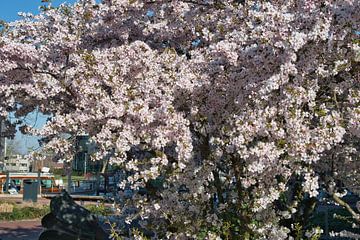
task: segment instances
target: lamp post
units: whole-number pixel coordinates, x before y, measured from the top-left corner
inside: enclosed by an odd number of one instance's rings
[[[67,190],[70,195],[71,191],[72,182],[71,178],[72,170],[71,162],[68,162],[67,165],[66,169],[66,173],[68,181],[68,183]]]
[[[86,176],[87,172],[87,154],[85,151],[84,156],[84,176]]]
[[[41,170],[39,167],[38,172],[37,182],[38,186],[38,194],[41,195]]]

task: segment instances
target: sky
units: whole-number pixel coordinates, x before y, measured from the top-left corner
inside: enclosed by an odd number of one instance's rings
[[[39,9],[38,9],[40,5],[44,5],[45,4],[40,1],[42,0],[15,0],[7,1],[3,0],[0,6],[0,18],[1,20],[10,21],[14,21],[18,19],[19,19],[17,13],[20,12],[29,12],[34,14],[39,13]],[[73,0],[53,0],[52,3],[53,6],[57,6],[62,3],[73,3],[77,1]]]
[[[7,22],[14,21],[19,19],[17,12],[29,12],[35,14],[39,13],[39,6],[45,4],[38,0],[2,0],[0,7],[0,20],[3,20]],[[19,132],[17,132],[15,139],[14,144],[16,144],[21,154],[25,154],[31,151],[35,150],[39,148],[38,141],[38,137],[24,135]],[[45,123],[48,117],[40,113],[34,112],[29,114],[25,120],[27,124],[28,124],[37,128],[41,128]],[[57,6],[62,3],[73,3],[77,0],[66,0],[68,1],[60,0],[53,0],[52,3],[53,6]],[[14,116],[10,114],[10,119],[14,121]]]

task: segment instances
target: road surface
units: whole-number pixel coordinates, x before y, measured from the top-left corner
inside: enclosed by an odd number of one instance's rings
[[[29,220],[9,222],[5,222],[1,221],[0,224],[0,240],[38,240],[38,238],[42,230],[41,223],[41,219],[36,219],[38,220]]]

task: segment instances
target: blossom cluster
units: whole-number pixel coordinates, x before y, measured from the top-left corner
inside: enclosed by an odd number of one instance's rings
[[[330,159],[335,159],[337,175],[344,183],[360,182],[357,170],[359,163],[360,111],[359,36],[353,32],[360,30],[360,2],[356,0],[204,1],[162,1],[104,0],[100,3],[88,0],[81,0],[73,5],[64,4],[57,8],[48,8],[39,15],[23,14],[23,19],[3,26],[0,38],[0,116],[5,119],[10,111],[22,118],[36,109],[52,116],[42,129],[34,129],[30,126],[22,126],[24,133],[42,136],[48,139],[44,147],[67,159],[71,159],[74,154],[71,139],[63,138],[64,134],[75,136],[86,132],[98,148],[91,159],[120,165],[128,174],[121,187],[131,186],[135,191],[132,200],[125,203],[123,209],[136,208],[136,213],[127,215],[127,222],[139,218],[158,238],[181,239],[198,238],[199,232],[206,230],[205,238],[212,239],[228,236],[238,239],[292,239],[294,231],[291,226],[280,225],[283,219],[293,219],[301,205],[295,197],[294,181],[301,181],[300,187],[305,197],[315,198],[328,168]],[[163,186],[146,195],[138,194],[137,190],[160,178]],[[240,222],[225,218],[230,213],[239,216]],[[231,228],[233,221],[239,224],[240,232]],[[17,122],[12,124],[8,122],[9,128],[14,134]],[[283,201],[283,195],[289,195],[288,201]]]

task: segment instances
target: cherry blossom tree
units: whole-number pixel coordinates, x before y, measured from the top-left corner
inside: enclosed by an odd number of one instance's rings
[[[282,0],[275,1],[185,0],[168,1],[104,0],[100,3],[88,0],[82,0],[73,5],[62,5],[58,8],[44,7],[40,15],[22,14],[22,20],[3,24],[0,40],[0,114],[4,120],[11,111],[17,116],[24,116],[36,109],[52,116],[44,127],[39,130],[23,124],[21,130],[25,133],[46,137],[45,149],[50,149],[70,162],[74,153],[72,142],[59,136],[65,133],[72,135],[87,133],[99,148],[92,158],[99,161],[110,155],[110,163],[119,165],[128,172],[128,177],[121,184],[123,188],[129,186],[135,190],[135,195],[124,204],[122,211],[127,213],[125,223],[135,222],[159,239],[280,239],[303,238],[316,239],[318,232],[305,226],[321,185],[339,202],[336,182],[347,184],[352,190],[359,186],[360,88],[359,68],[360,54],[360,3],[356,0]],[[136,191],[140,188],[149,187],[156,178],[163,185],[143,195]],[[352,211],[354,219],[359,220],[359,213],[348,205]],[[9,126],[9,131],[15,132],[17,122]]]

